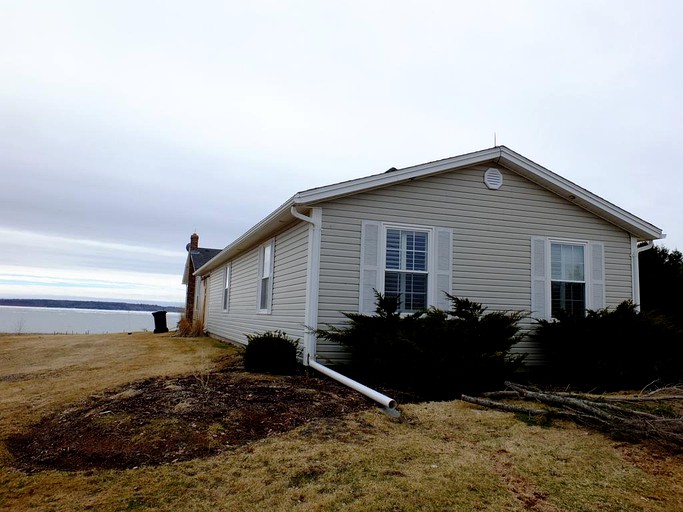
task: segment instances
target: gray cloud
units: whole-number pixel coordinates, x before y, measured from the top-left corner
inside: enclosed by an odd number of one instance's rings
[[[539,1],[459,3],[359,2],[315,5],[308,2],[203,2],[195,7],[174,0],[163,4],[74,2],[66,6],[36,1],[10,2],[0,22],[0,228],[178,252],[177,273],[183,269],[185,242],[196,229],[204,246],[223,247],[298,190],[437,159],[492,146],[494,131],[498,141],[664,229],[669,247],[683,247],[682,208],[679,195],[683,182],[677,163],[681,158],[683,37],[677,24],[683,10],[679,2],[623,2],[619,8],[587,1],[563,5]],[[28,253],[68,264],[153,272],[173,272],[170,259],[134,258],[127,254],[70,254],[71,248],[36,248]]]

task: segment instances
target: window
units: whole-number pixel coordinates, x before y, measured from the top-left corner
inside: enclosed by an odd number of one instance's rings
[[[585,257],[586,247],[582,244],[558,243],[550,243],[551,261],[551,315],[556,318],[559,312],[563,311],[570,316],[584,316],[586,309],[586,284]]]
[[[600,241],[562,240],[531,236],[531,312],[533,318],[550,320],[563,310],[570,315],[583,316],[587,310],[598,310],[606,307],[605,254],[605,244]]]
[[[258,311],[262,313],[270,313],[271,308],[272,290],[273,256],[273,241],[270,242],[260,247],[259,262],[258,295]]]
[[[416,231],[390,228],[386,230],[386,239],[384,292],[386,296],[400,298],[400,312],[413,312],[427,307],[428,287],[428,231]]]
[[[390,224],[372,220],[362,220],[361,231],[359,297],[359,312],[366,314],[374,314],[376,310],[376,291],[388,296],[400,296],[401,312],[410,312],[433,306],[446,310],[451,306],[447,294],[452,293],[453,237],[452,228],[440,227]]]
[[[225,269],[224,289],[223,298],[223,310],[228,311],[229,309],[230,286],[231,274],[231,264],[228,264]]]

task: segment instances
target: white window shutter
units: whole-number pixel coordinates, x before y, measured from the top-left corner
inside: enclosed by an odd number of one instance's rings
[[[604,244],[601,242],[589,242],[590,271],[589,294],[588,300],[589,300],[588,308],[594,310],[603,309],[605,306],[605,283],[604,260]]]
[[[434,305],[440,309],[447,311],[451,309],[451,303],[446,294],[452,294],[452,277],[453,255],[453,236],[451,228],[435,228],[435,277],[436,293]]]
[[[373,221],[363,221],[361,231],[360,272],[359,309],[359,313],[370,314],[374,313],[376,309],[375,290],[380,291],[383,289],[379,281],[380,276],[381,250],[380,244],[381,242],[381,227],[379,222]]]
[[[548,309],[548,288],[547,283],[548,279],[546,263],[547,242],[545,237],[531,237],[531,317],[539,319],[550,319],[550,312]]]

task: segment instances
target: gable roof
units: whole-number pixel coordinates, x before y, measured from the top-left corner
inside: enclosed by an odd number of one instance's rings
[[[269,236],[286,224],[295,220],[290,209],[301,207],[309,207],[319,203],[425,177],[432,176],[476,165],[489,164],[504,167],[619,227],[641,240],[652,240],[662,238],[662,230],[547,169],[504,146],[497,146],[491,148],[400,169],[392,169],[388,172],[383,173],[298,192],[269,215],[229,245],[207,264],[202,267],[197,267],[196,275],[203,275],[233,258],[237,254]]]
[[[207,264],[212,259],[216,256],[221,253],[222,249],[199,248],[190,250],[185,265],[182,284],[187,284],[189,279],[189,265],[191,259],[193,267],[196,270]]]

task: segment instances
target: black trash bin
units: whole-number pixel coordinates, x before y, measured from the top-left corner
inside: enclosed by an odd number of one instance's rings
[[[165,333],[169,331],[167,327],[166,316],[167,311],[158,311],[152,313],[155,322],[155,326],[154,333]]]

